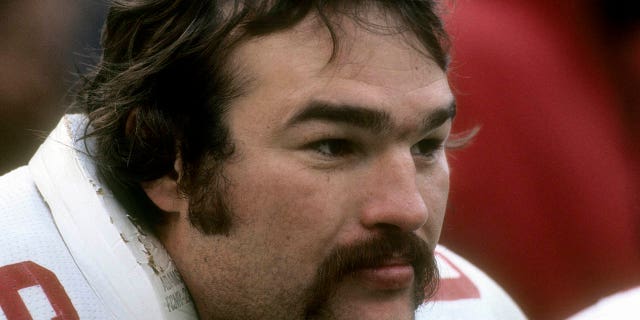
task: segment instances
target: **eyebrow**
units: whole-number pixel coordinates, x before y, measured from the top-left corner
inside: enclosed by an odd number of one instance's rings
[[[313,101],[293,116],[287,123],[288,128],[304,122],[315,121],[323,121],[340,123],[360,128],[374,132],[387,132],[394,128],[393,122],[390,115],[385,111],[377,110],[362,106],[346,105],[342,104],[338,105],[330,103],[317,101]],[[424,132],[429,132],[439,127],[448,120],[454,118],[456,113],[456,103],[453,101],[445,107],[441,107],[430,113],[422,119],[419,131]]]

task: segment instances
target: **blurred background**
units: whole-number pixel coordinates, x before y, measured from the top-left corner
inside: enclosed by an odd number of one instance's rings
[[[640,15],[636,0],[454,0],[446,18],[453,45],[451,81],[458,98],[459,114],[455,124],[458,132],[480,125],[481,130],[472,145],[451,155],[452,185],[450,206],[441,242],[463,255],[496,279],[516,300],[531,319],[562,319],[597,301],[600,297],[640,284]],[[53,128],[70,101],[69,89],[80,73],[97,60],[99,32],[105,13],[105,4],[100,0],[2,0],[0,6],[0,174],[26,163],[49,130]]]
[[[441,242],[457,251],[492,275],[514,298],[532,319],[562,319],[593,303],[602,296],[640,284],[640,7],[637,0],[456,0],[447,19],[453,43],[453,59],[450,76],[457,95],[459,111],[456,128],[461,131],[477,125],[482,128],[472,145],[454,153],[451,158],[452,186],[449,209]]]
[[[99,33],[106,11],[106,5],[103,0],[1,0],[0,5],[0,174],[3,174],[27,162],[48,133],[55,125],[67,107],[70,100],[69,89],[77,78],[77,74],[87,69],[87,64],[95,63],[99,45]]]

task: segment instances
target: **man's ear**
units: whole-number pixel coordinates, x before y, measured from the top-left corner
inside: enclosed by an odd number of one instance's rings
[[[178,183],[182,175],[182,163],[180,155],[176,154],[173,170],[160,178],[153,180],[140,183],[140,185],[150,200],[161,210],[165,212],[185,212],[188,208],[188,200],[186,196],[179,191]],[[131,136],[139,128],[137,123],[139,108],[135,107],[127,116],[125,127],[125,132],[127,136]]]
[[[182,163],[178,154],[174,163],[174,171],[154,180],[141,183],[141,187],[145,192],[150,200],[161,210],[167,212],[172,212],[186,213],[188,209],[188,197],[180,192],[178,185],[179,180],[182,176]]]

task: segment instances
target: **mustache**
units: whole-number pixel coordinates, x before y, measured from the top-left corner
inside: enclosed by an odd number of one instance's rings
[[[400,259],[413,267],[415,276],[414,303],[415,309],[428,297],[432,296],[437,288],[439,275],[433,254],[426,242],[414,234],[393,230],[386,230],[377,235],[359,242],[335,248],[325,259],[319,268],[313,286],[310,291],[313,296],[307,304],[306,313],[308,319],[320,314],[323,306],[335,291],[339,282],[345,277],[361,269],[380,267],[390,259]]]

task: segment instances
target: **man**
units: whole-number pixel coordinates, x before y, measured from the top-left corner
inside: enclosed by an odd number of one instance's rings
[[[16,170],[3,178],[3,190],[15,188],[3,205],[7,211],[22,210],[40,222],[50,209],[50,221],[36,236],[53,247],[38,262],[17,250],[7,254],[4,286],[16,290],[16,283],[39,284],[53,308],[52,314],[65,318],[166,318],[239,319],[411,319],[420,305],[434,294],[439,276],[434,255],[444,216],[449,182],[445,148],[458,143],[448,139],[456,106],[445,75],[446,55],[442,26],[430,1],[363,2],[357,1],[270,1],[262,3],[221,1],[120,1],[111,8],[103,34],[104,58],[85,84],[74,107],[83,114],[66,116],[26,168]],[[485,309],[486,315],[522,315],[510,299],[482,274],[469,277],[488,281],[490,289],[479,289],[469,298],[478,304],[462,313]],[[8,320],[32,312],[23,306],[35,293],[20,295],[2,294]],[[419,317],[446,310],[436,303],[419,309]],[[439,265],[458,258],[442,248]],[[28,210],[14,204],[29,193]],[[493,307],[480,297],[502,301],[505,306]]]

